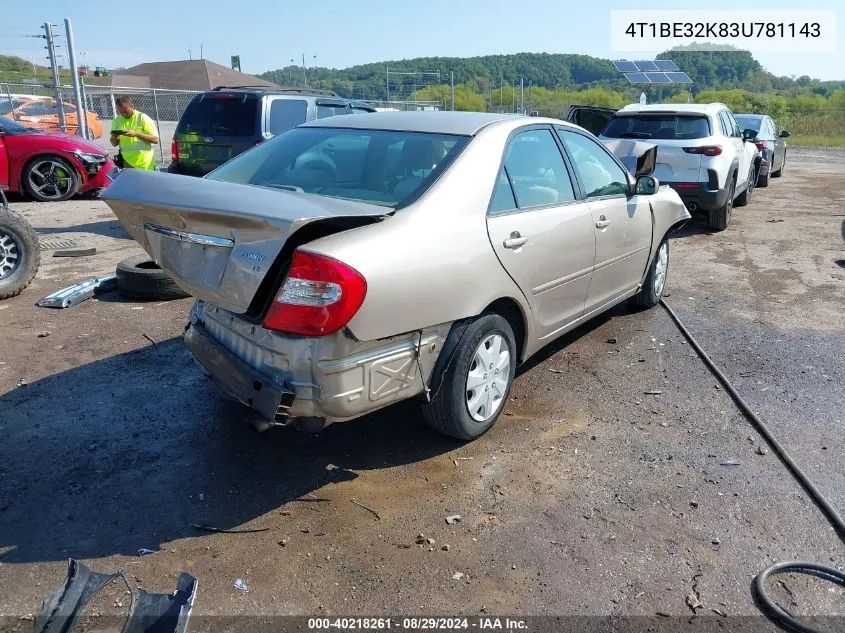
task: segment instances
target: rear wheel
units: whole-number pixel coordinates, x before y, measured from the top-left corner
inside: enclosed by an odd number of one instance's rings
[[[732,214],[734,193],[736,185],[735,176],[731,182],[725,203],[721,207],[709,210],[708,221],[709,228],[717,231],[721,231],[726,229],[729,223]]]
[[[31,225],[21,216],[9,210],[5,206],[0,206],[0,299],[6,299],[17,295],[28,286],[40,266],[40,247],[37,234]]]
[[[44,202],[54,202],[67,200],[75,194],[79,185],[79,175],[74,167],[67,161],[57,156],[47,155],[37,157],[30,161],[23,170],[22,177],[23,185],[26,190],[34,199]]]
[[[767,174],[758,176],[757,183],[757,187],[764,188],[769,186],[770,180],[772,175],[771,172],[771,166],[766,173]]]
[[[516,346],[513,331],[507,320],[497,314],[485,314],[473,321],[464,329],[454,329],[449,337],[459,337],[458,341],[447,341],[442,355],[454,345],[454,352],[443,359],[448,363],[436,383],[430,402],[424,406],[424,415],[429,425],[438,432],[462,440],[469,440],[479,437],[492,427],[500,415],[506,404],[515,373],[516,363]]]

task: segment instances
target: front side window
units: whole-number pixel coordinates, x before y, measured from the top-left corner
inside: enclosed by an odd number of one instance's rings
[[[584,185],[587,197],[598,197],[616,195],[626,195],[631,191],[626,171],[618,164],[601,144],[585,136],[559,126],[557,130],[573,161],[576,169]]]
[[[236,157],[207,176],[208,179],[280,189],[366,202],[396,208],[423,194],[466,145],[471,137],[464,136],[416,132],[313,127],[296,127]]]

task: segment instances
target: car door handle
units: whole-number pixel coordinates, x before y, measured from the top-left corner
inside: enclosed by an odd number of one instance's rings
[[[529,238],[521,236],[519,232],[512,232],[510,238],[504,240],[503,245],[505,248],[514,249],[520,247],[525,244]]]
[[[599,229],[603,229],[608,227],[610,223],[609,219],[608,221],[603,215],[601,219],[595,222],[595,227]]]

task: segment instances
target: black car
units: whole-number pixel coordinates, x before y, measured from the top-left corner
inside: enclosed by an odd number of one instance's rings
[[[779,131],[777,126],[771,117],[758,114],[736,114],[735,118],[742,129],[750,129],[756,133],[754,141],[763,156],[758,175],[757,187],[767,187],[772,176],[776,178],[782,175],[786,159],[786,144],[784,139],[790,136],[790,132],[783,130]]]
[[[262,142],[307,121],[375,109],[362,102],[352,102],[339,96],[333,92],[304,89],[270,89],[262,87],[218,87],[194,96],[178,122],[171,146],[172,160],[167,172],[186,175],[203,176],[237,155]]]

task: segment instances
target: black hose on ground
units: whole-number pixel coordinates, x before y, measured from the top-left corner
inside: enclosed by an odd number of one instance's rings
[[[773,435],[765,423],[761,421],[722,372],[704,351],[677,315],[662,298],[660,302],[684,336],[710,370],[718,379],[756,429],[764,438],[793,476],[802,486],[841,538],[845,543],[845,521],[807,476]],[[803,633],[821,633],[801,623],[773,601],[766,591],[766,584],[769,578],[775,575],[786,573],[801,573],[815,576],[845,587],[845,573],[830,567],[811,562],[797,561],[788,561],[774,564],[761,572],[755,577],[753,584],[753,593],[758,606],[770,619],[787,630],[799,631]]]

